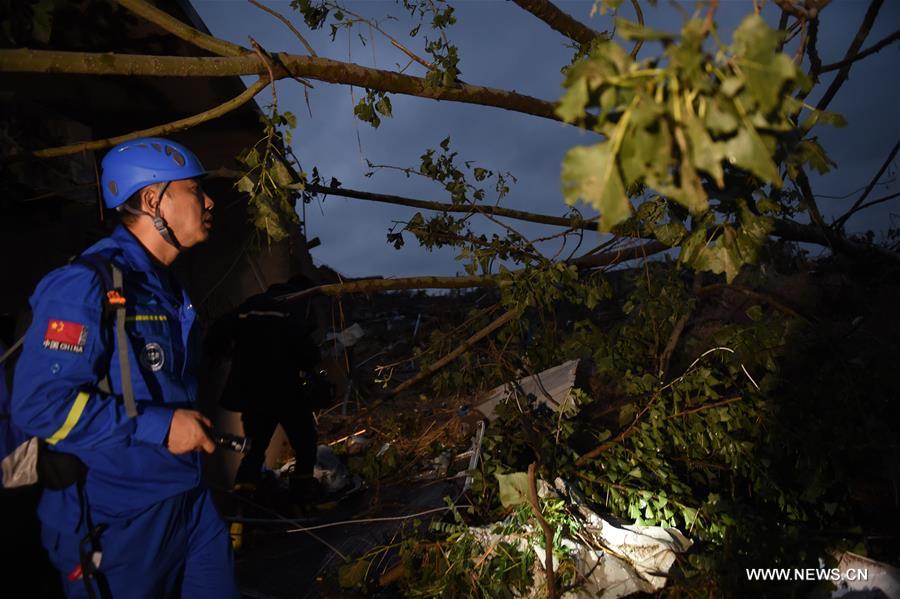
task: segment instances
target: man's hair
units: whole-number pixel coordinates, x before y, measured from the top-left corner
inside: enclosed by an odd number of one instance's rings
[[[124,207],[126,206],[138,211],[142,211],[141,200],[141,194],[143,187],[129,197],[125,202],[118,206],[116,208],[120,221],[126,225],[134,223],[139,217],[139,215],[132,213]]]

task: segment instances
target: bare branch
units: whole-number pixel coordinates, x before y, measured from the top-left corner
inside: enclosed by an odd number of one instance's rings
[[[833,227],[842,227],[852,214],[862,208],[863,203],[872,191],[881,177],[893,161],[900,150],[900,141],[896,142],[888,156],[876,174],[864,190],[861,196],[856,200],[851,208],[834,222]],[[878,202],[887,200],[879,200]]]
[[[50,158],[74,154],[84,151],[105,149],[126,141],[140,137],[163,136],[192,127],[199,124],[222,116],[246,103],[266,87],[267,83],[264,79],[260,78],[238,96],[218,106],[198,114],[162,125],[106,139],[80,143],[59,147],[33,151],[31,155],[38,158]],[[24,156],[20,155],[9,158],[13,161]]]
[[[809,58],[811,67],[810,74],[815,82],[818,80],[818,76],[822,71],[822,63],[817,49],[818,33],[819,20],[816,18],[810,21],[809,27],[807,48],[807,54]]]
[[[856,35],[847,51],[843,62],[847,61],[856,55],[867,37],[882,5],[885,0],[872,0]],[[851,60],[841,67],[831,84],[816,106],[817,110],[825,110],[842,85],[847,80],[851,66],[853,61]]]
[[[209,51],[220,56],[239,56],[252,52],[247,49],[227,41],[209,35],[193,28],[143,0],[112,0],[118,4],[187,42],[195,46]]]
[[[544,22],[556,31],[583,45],[589,45],[596,37],[607,36],[606,32],[597,32],[572,17],[547,0],[513,0],[517,5],[529,12]]]
[[[255,0],[248,0],[251,4],[272,15],[286,25],[295,35],[311,56],[318,56],[312,47],[302,34],[296,29],[289,19],[273,9],[267,7]]]
[[[819,72],[822,73],[837,70],[877,52],[900,39],[900,30],[897,30],[885,38],[874,44],[868,48],[850,57],[838,62],[829,64],[822,66]]]
[[[869,202],[862,204],[853,210],[849,212],[847,216],[854,213],[870,207],[874,205],[880,204],[889,201],[898,197],[900,197],[900,192],[896,192]]]
[[[432,99],[453,101],[495,107],[558,121],[554,103],[510,91],[465,84],[459,84],[452,87],[440,87],[429,85],[424,78],[323,58],[278,53],[271,56],[281,69],[275,71],[276,77],[294,76]],[[254,53],[230,57],[182,57],[47,51],[16,49],[12,50],[0,50],[0,72],[56,73],[100,75],[130,75],[196,77],[207,76],[227,77],[256,74],[267,75],[266,67]]]

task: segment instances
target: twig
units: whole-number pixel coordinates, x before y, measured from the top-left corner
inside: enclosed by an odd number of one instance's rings
[[[676,348],[683,331],[690,317],[694,307],[689,303],[683,313],[674,326],[667,344],[659,360],[659,379],[663,381],[668,369],[671,358]],[[692,292],[695,296],[700,290],[701,276],[695,273],[692,285]]]
[[[634,8],[639,24],[642,28],[644,25],[644,16],[638,0],[631,0],[631,3]],[[630,53],[631,59],[636,59],[639,51],[643,44],[643,39],[639,38],[636,41]],[[713,0],[714,4],[718,2],[718,0]]]
[[[414,53],[389,34],[380,28],[378,24],[342,6],[341,11],[354,17],[358,20],[367,24],[372,28],[382,34],[390,41],[393,46],[402,52],[413,61],[425,66],[429,70],[433,69],[433,64],[423,59]]]
[[[515,310],[509,310],[488,325],[471,336],[455,349],[448,354],[397,387],[390,392],[388,396],[395,396],[416,384],[425,380],[456,359],[470,350],[474,344],[491,334],[498,329],[519,316],[519,312]]]
[[[848,216],[853,213],[857,212],[869,207],[900,197],[900,191],[871,201],[866,203],[859,206],[855,209],[848,213],[847,217]]]
[[[304,37],[293,25],[288,19],[278,12],[261,4],[255,0],[248,0],[251,4],[272,15],[285,24],[295,35],[306,49],[311,56],[318,56],[317,54],[309,43]]]
[[[800,189],[806,203],[809,214],[811,219],[814,224],[823,229],[827,227],[821,215],[807,176],[803,167],[797,169],[797,175],[795,180]]]
[[[547,585],[547,595],[548,599],[557,599],[555,574],[553,564],[553,548],[554,530],[542,515],[538,499],[536,485],[536,463],[532,462],[528,468],[528,492],[529,502],[534,513],[544,533],[545,539],[545,574]]]
[[[705,404],[692,409],[684,410],[666,417],[667,420],[692,414],[709,409],[720,407],[739,401],[744,398],[741,396],[738,396],[730,398],[711,404]]]
[[[785,32],[787,27],[788,17],[789,19],[789,13],[783,9],[782,10],[778,27],[778,32]],[[786,35],[782,34],[776,50],[779,54],[782,50],[786,42]]]
[[[594,459],[612,447],[622,442],[634,433],[637,429],[637,425],[653,403],[659,396],[662,389],[659,389],[651,398],[638,415],[634,419],[630,425],[611,440],[602,443],[590,451],[584,454],[577,459],[575,463],[576,466],[582,466],[590,460]]]
[[[84,151],[105,149],[126,141],[142,137],[162,136],[189,128],[199,124],[219,117],[243,105],[255,96],[266,87],[267,83],[262,77],[236,97],[207,111],[162,125],[111,138],[34,151],[30,155],[40,158],[50,158],[74,154]]]
[[[822,73],[840,69],[879,51],[890,44],[900,40],[900,30],[897,30],[885,38],[851,57],[845,59],[838,62],[825,65],[820,68],[819,72]]]
[[[719,0],[710,0],[709,4],[704,21],[702,31],[704,35],[708,34],[711,29],[712,29],[714,16],[719,4]]]
[[[870,194],[881,177],[893,161],[900,149],[900,141],[897,141],[893,147],[887,158],[879,169],[876,174],[866,187],[860,197],[856,200],[851,208],[834,222],[833,227],[842,227],[847,220],[854,212],[858,211],[865,200]]]
[[[273,62],[269,55],[254,38],[249,37],[253,49],[265,66],[268,72],[272,90],[273,105],[272,103],[273,113],[277,113],[277,102],[276,79],[272,68]]]

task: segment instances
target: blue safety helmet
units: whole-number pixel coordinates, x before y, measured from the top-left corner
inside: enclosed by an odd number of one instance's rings
[[[135,192],[148,185],[205,176],[206,171],[195,154],[179,143],[163,138],[139,138],[124,142],[112,148],[104,157],[101,164],[102,172],[101,182],[105,206],[115,208],[126,202]]]

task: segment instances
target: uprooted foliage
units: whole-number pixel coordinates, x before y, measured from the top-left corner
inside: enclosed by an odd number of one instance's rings
[[[499,417],[489,425],[469,498],[472,507],[453,509],[451,517],[423,532],[420,526],[409,527],[407,539],[397,544],[401,564],[388,579],[408,596],[427,596],[436,588],[457,590],[460,596],[512,596],[532,585],[534,556],[516,547],[479,542],[467,526],[499,522],[541,539],[542,532],[528,506],[508,509],[499,480],[536,462],[543,480],[564,479],[585,495],[597,512],[620,522],[676,527],[697,543],[674,567],[670,592],[729,594],[748,587],[744,567],[815,567],[833,551],[851,549],[885,560],[894,551],[889,513],[896,513],[897,463],[898,379],[892,374],[900,354],[900,326],[892,316],[898,297],[897,270],[847,264],[836,258],[811,262],[787,253],[772,258],[766,268],[747,269],[731,287],[668,262],[647,263],[640,269],[593,279],[595,287],[618,292],[598,302],[587,294],[567,294],[565,276],[555,275],[558,295],[553,302],[531,305],[520,317],[432,381],[434,392],[475,391],[578,357],[594,365],[589,382],[573,394],[579,414],[567,419],[541,405],[534,396],[518,397],[499,406]],[[554,544],[577,537],[578,519],[564,498],[543,501],[542,511],[556,533]],[[433,332],[431,346],[447,346],[467,334],[447,323],[445,332]],[[365,569],[343,579],[351,587],[381,575],[367,557]],[[561,590],[580,583],[564,566],[555,585]],[[522,301],[521,291],[501,286],[501,303],[513,295]],[[566,564],[566,552],[560,548],[557,558]]]

